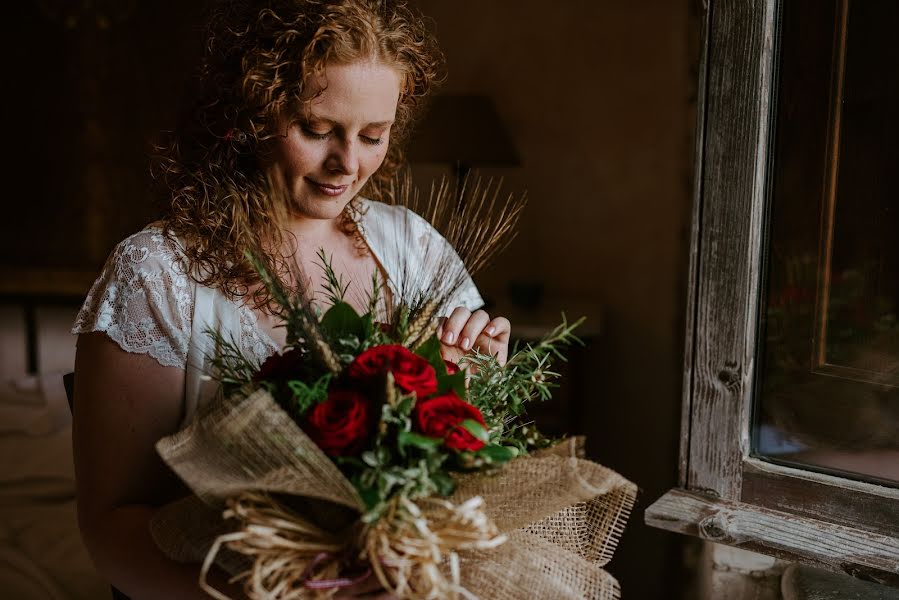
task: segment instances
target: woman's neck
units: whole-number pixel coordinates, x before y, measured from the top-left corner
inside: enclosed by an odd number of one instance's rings
[[[340,228],[339,219],[313,219],[296,216],[291,219],[287,226],[287,231],[296,237],[296,242],[302,246],[307,246],[311,244],[318,246],[327,247],[331,246],[336,239],[340,239],[343,234]]]

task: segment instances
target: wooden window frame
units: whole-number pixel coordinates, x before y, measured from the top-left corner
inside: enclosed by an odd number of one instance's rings
[[[773,140],[770,133],[774,105],[776,45],[780,0],[703,0],[702,4],[702,33],[696,149],[696,162],[686,327],[679,485],[657,500],[644,514],[648,525],[819,567],[893,586],[899,586],[899,489],[769,463],[750,456],[750,407],[754,377],[766,207]]]

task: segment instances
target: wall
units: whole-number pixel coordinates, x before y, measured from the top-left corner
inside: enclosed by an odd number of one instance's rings
[[[432,18],[449,65],[446,93],[488,93],[493,99],[522,157],[521,167],[484,171],[504,176],[506,190],[527,190],[530,201],[517,239],[491,270],[477,277],[479,285],[502,308],[509,306],[505,287],[512,280],[535,280],[545,283],[547,312],[576,308],[599,318],[601,334],[588,355],[589,378],[581,416],[593,456],[637,482],[642,496],[610,571],[621,579],[625,598],[672,598],[679,585],[680,541],[674,536],[647,528],[642,522],[642,510],[676,482],[688,224],[692,159],[692,122],[696,29],[688,3],[657,0],[643,2],[512,0],[486,2],[474,0],[418,0],[423,11]]]

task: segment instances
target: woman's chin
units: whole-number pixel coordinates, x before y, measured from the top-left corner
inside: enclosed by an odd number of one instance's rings
[[[296,217],[308,219],[314,219],[329,220],[337,218],[342,214],[345,207],[349,202],[351,198],[348,192],[345,196],[334,198],[308,198],[301,202],[295,202],[292,212]]]

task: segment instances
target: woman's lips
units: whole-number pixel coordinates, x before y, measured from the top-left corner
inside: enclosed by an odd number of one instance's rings
[[[333,185],[319,182],[306,178],[306,180],[314,189],[323,194],[329,196],[339,196],[347,190],[349,186],[348,184],[342,185]]]

